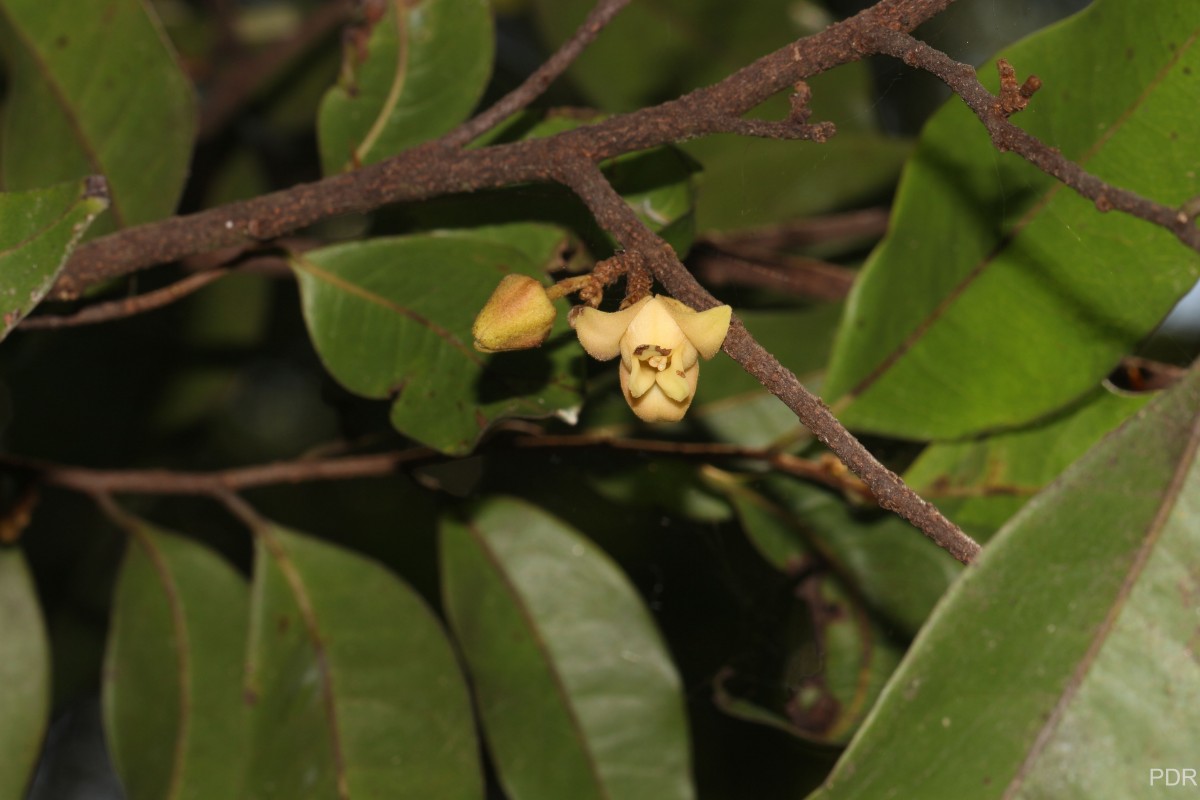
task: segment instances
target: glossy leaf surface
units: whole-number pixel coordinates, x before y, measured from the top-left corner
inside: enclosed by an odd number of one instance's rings
[[[245,760],[246,730],[241,685],[250,595],[244,578],[208,548],[131,518],[125,522],[130,538],[117,582],[105,660],[103,692],[105,725],[109,749],[129,800],[180,800],[238,796]]]
[[[46,295],[77,242],[97,215],[107,207],[107,198],[89,181],[72,181],[49,188],[24,192],[0,194],[0,325],[0,339],[4,338]]]
[[[348,389],[363,396],[380,399],[395,396],[390,419],[398,431],[445,452],[465,453],[493,421],[508,416],[543,417],[579,406],[578,383],[574,367],[580,354],[561,312],[548,342],[537,350],[487,355],[472,348],[471,323],[505,273],[517,272],[545,279],[524,252],[487,238],[458,233],[370,240],[310,251],[292,259],[301,285],[305,318],[317,351],[333,376]]]
[[[1149,395],[1119,396],[1101,388],[1078,407],[1042,424],[969,441],[936,443],[927,448],[905,473],[905,480],[924,498],[936,504],[949,518],[979,539],[987,539],[1038,492],[1105,435],[1149,401]]]
[[[704,166],[698,181],[697,228],[701,233],[735,230],[780,224],[792,219],[843,208],[852,203],[888,191],[899,177],[901,168],[912,151],[912,143],[872,133],[848,131],[840,133],[824,144],[789,141],[777,141],[724,136],[709,137],[686,144],[683,148]]]
[[[501,499],[486,503],[467,523],[446,522],[441,539],[444,602],[475,688],[480,716],[501,783],[510,797],[527,800],[571,798],[692,798],[687,729],[680,679],[645,607],[623,574],[594,544],[541,510],[521,502]]]
[[[318,117],[318,131],[324,173],[328,175],[382,160],[412,146],[439,136],[467,117],[479,99],[491,73],[493,46],[491,14],[486,0],[387,0],[382,18],[369,21],[365,30],[357,30],[346,42],[341,79],[323,98]]]
[[[870,721],[840,761],[820,798],[869,798],[916,791],[928,797],[1017,798],[1125,798],[1146,796],[1152,766],[1189,763],[1200,704],[1200,667],[1194,657],[1200,547],[1200,415],[1200,372],[1195,372],[1154,402],[1072,467],[1053,486],[1029,503],[986,547],[979,561],[954,585],[906,657]]]
[[[6,546],[0,549],[0,620],[4,633],[0,641],[0,740],[0,797],[22,797],[38,758],[50,711],[50,658],[49,645],[33,581],[24,557],[19,550]]]
[[[1023,425],[1062,409],[1094,389],[1122,355],[1148,334],[1200,274],[1200,260],[1167,231],[1119,213],[1106,214],[1016,156],[996,153],[979,121],[955,98],[928,123],[899,191],[889,235],[871,257],[853,293],[830,367],[825,397],[838,400],[842,421],[860,430],[914,439],[956,438],[986,430]],[[1037,73],[1044,87],[1013,121],[1102,179],[1175,207],[1200,193],[1200,177],[1193,165],[1200,138],[1192,111],[1200,102],[1200,5],[1189,3],[1142,6],[1117,0],[1100,0],[1075,17],[1030,38],[1003,53],[1022,75]],[[994,66],[979,69],[985,84],[996,87]]]
[[[398,797],[483,798],[483,787],[475,732],[467,691],[451,647],[434,615],[415,593],[380,564],[332,545],[275,526],[258,530],[246,691],[252,702],[252,762],[246,782],[246,795],[257,798],[394,798]]]
[[[9,69],[0,145],[0,170],[6,190],[30,189],[98,173],[107,177],[112,197],[110,224],[121,227],[163,218],[175,210],[187,173],[194,138],[195,112],[192,90],[147,4],[137,0],[115,0],[85,11],[75,0],[4,0],[0,5],[0,31]]]

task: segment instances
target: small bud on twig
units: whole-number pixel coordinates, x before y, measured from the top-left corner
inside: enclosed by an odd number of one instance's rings
[[[543,344],[549,334],[557,313],[541,283],[525,275],[509,274],[504,277],[476,318],[472,330],[475,348],[483,352],[498,352],[534,348]]]
[[[1035,75],[1028,76],[1024,82],[1018,85],[1016,72],[1012,65],[1004,59],[999,59],[996,64],[1000,77],[999,110],[1006,117],[1026,108],[1031,97],[1041,86],[1041,80]]]

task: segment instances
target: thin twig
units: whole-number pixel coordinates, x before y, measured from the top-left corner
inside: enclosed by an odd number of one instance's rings
[[[1190,249],[1200,252],[1200,229],[1187,211],[1153,201],[1129,190],[1112,186],[1068,159],[1061,153],[1009,121],[1009,115],[1021,104],[1010,90],[1002,98],[992,94],[979,82],[974,68],[956,61],[904,32],[881,26],[867,26],[863,31],[864,42],[874,51],[896,57],[908,65],[928,71],[938,77],[967,104],[985,126],[997,151],[1017,153],[1031,164],[1093,202],[1100,212],[1117,210],[1152,223],[1171,232]],[[1039,84],[1028,81],[1015,89],[1015,96],[1027,100]]]
[[[808,429],[866,483],[881,507],[898,513],[922,530],[928,537],[963,563],[972,563],[981,548],[977,543],[904,483],[901,478],[878,461],[833,415],[821,400],[807,391],[794,374],[758,343],[735,315],[723,349],[791,409]],[[602,228],[612,234],[625,249],[641,253],[657,278],[673,296],[700,311],[720,304],[682,265],[669,245],[643,225],[634,212],[608,182],[599,168],[584,158],[564,159],[555,165],[559,179],[581,198]]]
[[[449,458],[429,448],[417,447],[366,455],[308,458],[216,471],[202,472],[159,469],[115,470],[83,467],[12,456],[0,456],[0,465],[36,476],[42,483],[98,496],[117,494],[221,495],[265,486],[386,476],[405,466]],[[829,458],[811,460],[773,450],[717,443],[669,441],[610,437],[587,434],[546,435],[539,432],[490,440],[489,450],[522,449],[598,449],[708,460],[738,460],[759,462],[778,471],[825,485],[871,501],[873,496],[864,484],[844,471],[840,464]],[[513,431],[534,429],[514,425]]]
[[[254,535],[260,535],[269,529],[270,525],[267,520],[258,513],[256,509],[235,492],[229,489],[219,488],[211,494],[218,501],[235,517],[247,527]]]
[[[599,0],[574,34],[562,44],[556,52],[517,87],[486,110],[449,133],[441,141],[450,147],[462,147],[490,130],[512,114],[526,107],[545,92],[548,87],[564,72],[630,0]]]
[[[56,329],[107,322],[136,315],[161,308],[177,301],[229,274],[232,270],[222,268],[192,274],[174,283],[156,290],[139,295],[95,304],[68,315],[43,315],[25,318],[19,325],[20,330],[39,330]]]
[[[858,478],[848,473],[838,460],[832,458],[805,459],[788,453],[723,443],[699,442],[682,442],[611,437],[599,435],[538,435],[518,437],[512,440],[512,446],[523,449],[564,449],[583,448],[632,452],[684,458],[698,458],[708,460],[740,460],[760,462],[778,471],[808,480],[855,495],[864,500],[874,502],[874,497],[867,486]]]
[[[0,464],[36,474],[46,484],[90,494],[116,494],[120,493],[218,496],[225,493],[273,485],[382,476],[394,472],[400,465],[438,458],[440,454],[428,448],[415,447],[391,452],[316,460],[285,461],[212,472],[195,472],[158,469],[130,470],[111,470],[65,465],[45,461],[4,456],[0,458]]]
[[[948,7],[954,0],[883,0],[860,14],[777,50],[713,85],[668,102],[548,137],[465,151],[438,140],[361,169],[208,210],[134,227],[88,242],[74,251],[51,293],[51,299],[75,299],[86,288],[109,279],[200,252],[268,240],[334,216],[369,212],[391,203],[423,200],[447,194],[553,179],[546,165],[560,152],[581,153],[594,162],[711,132],[807,77],[862,58],[867,52],[861,32],[879,27],[910,30]]]
[[[704,238],[727,252],[737,253],[744,247],[775,251],[801,247],[833,241],[860,239],[873,239],[883,236],[886,232],[890,213],[887,208],[869,208],[854,211],[797,219],[778,225],[721,233],[707,233]]]
[[[688,264],[704,285],[718,286],[732,284],[756,286],[805,297],[828,300],[842,300],[848,295],[856,276],[853,270],[820,260],[775,254],[769,260],[763,253],[753,259],[725,252],[712,245],[699,244],[689,253]]]

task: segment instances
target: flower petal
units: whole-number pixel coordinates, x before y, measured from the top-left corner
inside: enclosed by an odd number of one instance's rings
[[[681,346],[676,351],[677,356],[673,362],[674,366],[681,369],[689,369],[697,363],[698,357],[698,350],[685,338]]]
[[[694,391],[699,369],[699,365],[695,364],[692,369],[687,371],[680,369],[667,369],[657,374],[656,379],[657,384],[668,397],[678,402],[682,402],[688,400]],[[693,373],[690,377],[687,372]]]
[[[705,359],[710,359],[719,351],[727,334],[731,319],[732,308],[727,305],[718,306],[701,312],[697,312],[680,302],[671,298],[661,297],[663,308],[668,311],[685,336]]]
[[[652,345],[664,350],[675,350],[685,342],[685,335],[662,302],[663,298],[656,296],[651,298],[629,325],[625,335],[627,341],[631,347],[635,348],[642,345]],[[639,307],[635,304],[631,309]]]
[[[674,422],[683,418],[691,403],[691,395],[681,403],[668,397],[656,383],[644,394],[639,398],[633,398],[628,388],[629,372],[622,363],[620,374],[622,390],[631,408],[638,417],[647,422]]]
[[[639,358],[632,358],[628,385],[630,394],[635,398],[641,397],[650,387],[654,386],[658,372],[652,368],[647,367]],[[624,368],[624,361],[621,366]]]
[[[633,321],[648,304],[652,298],[645,298],[637,303],[623,310],[615,312],[604,312],[588,307],[583,307],[573,319],[572,323],[579,339],[585,350],[596,360],[610,360],[620,354],[622,338]]]

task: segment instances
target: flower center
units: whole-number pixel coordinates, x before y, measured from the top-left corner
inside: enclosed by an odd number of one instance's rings
[[[659,372],[665,371],[671,364],[672,349],[660,347],[656,345],[643,344],[634,349],[634,356],[648,366]]]

